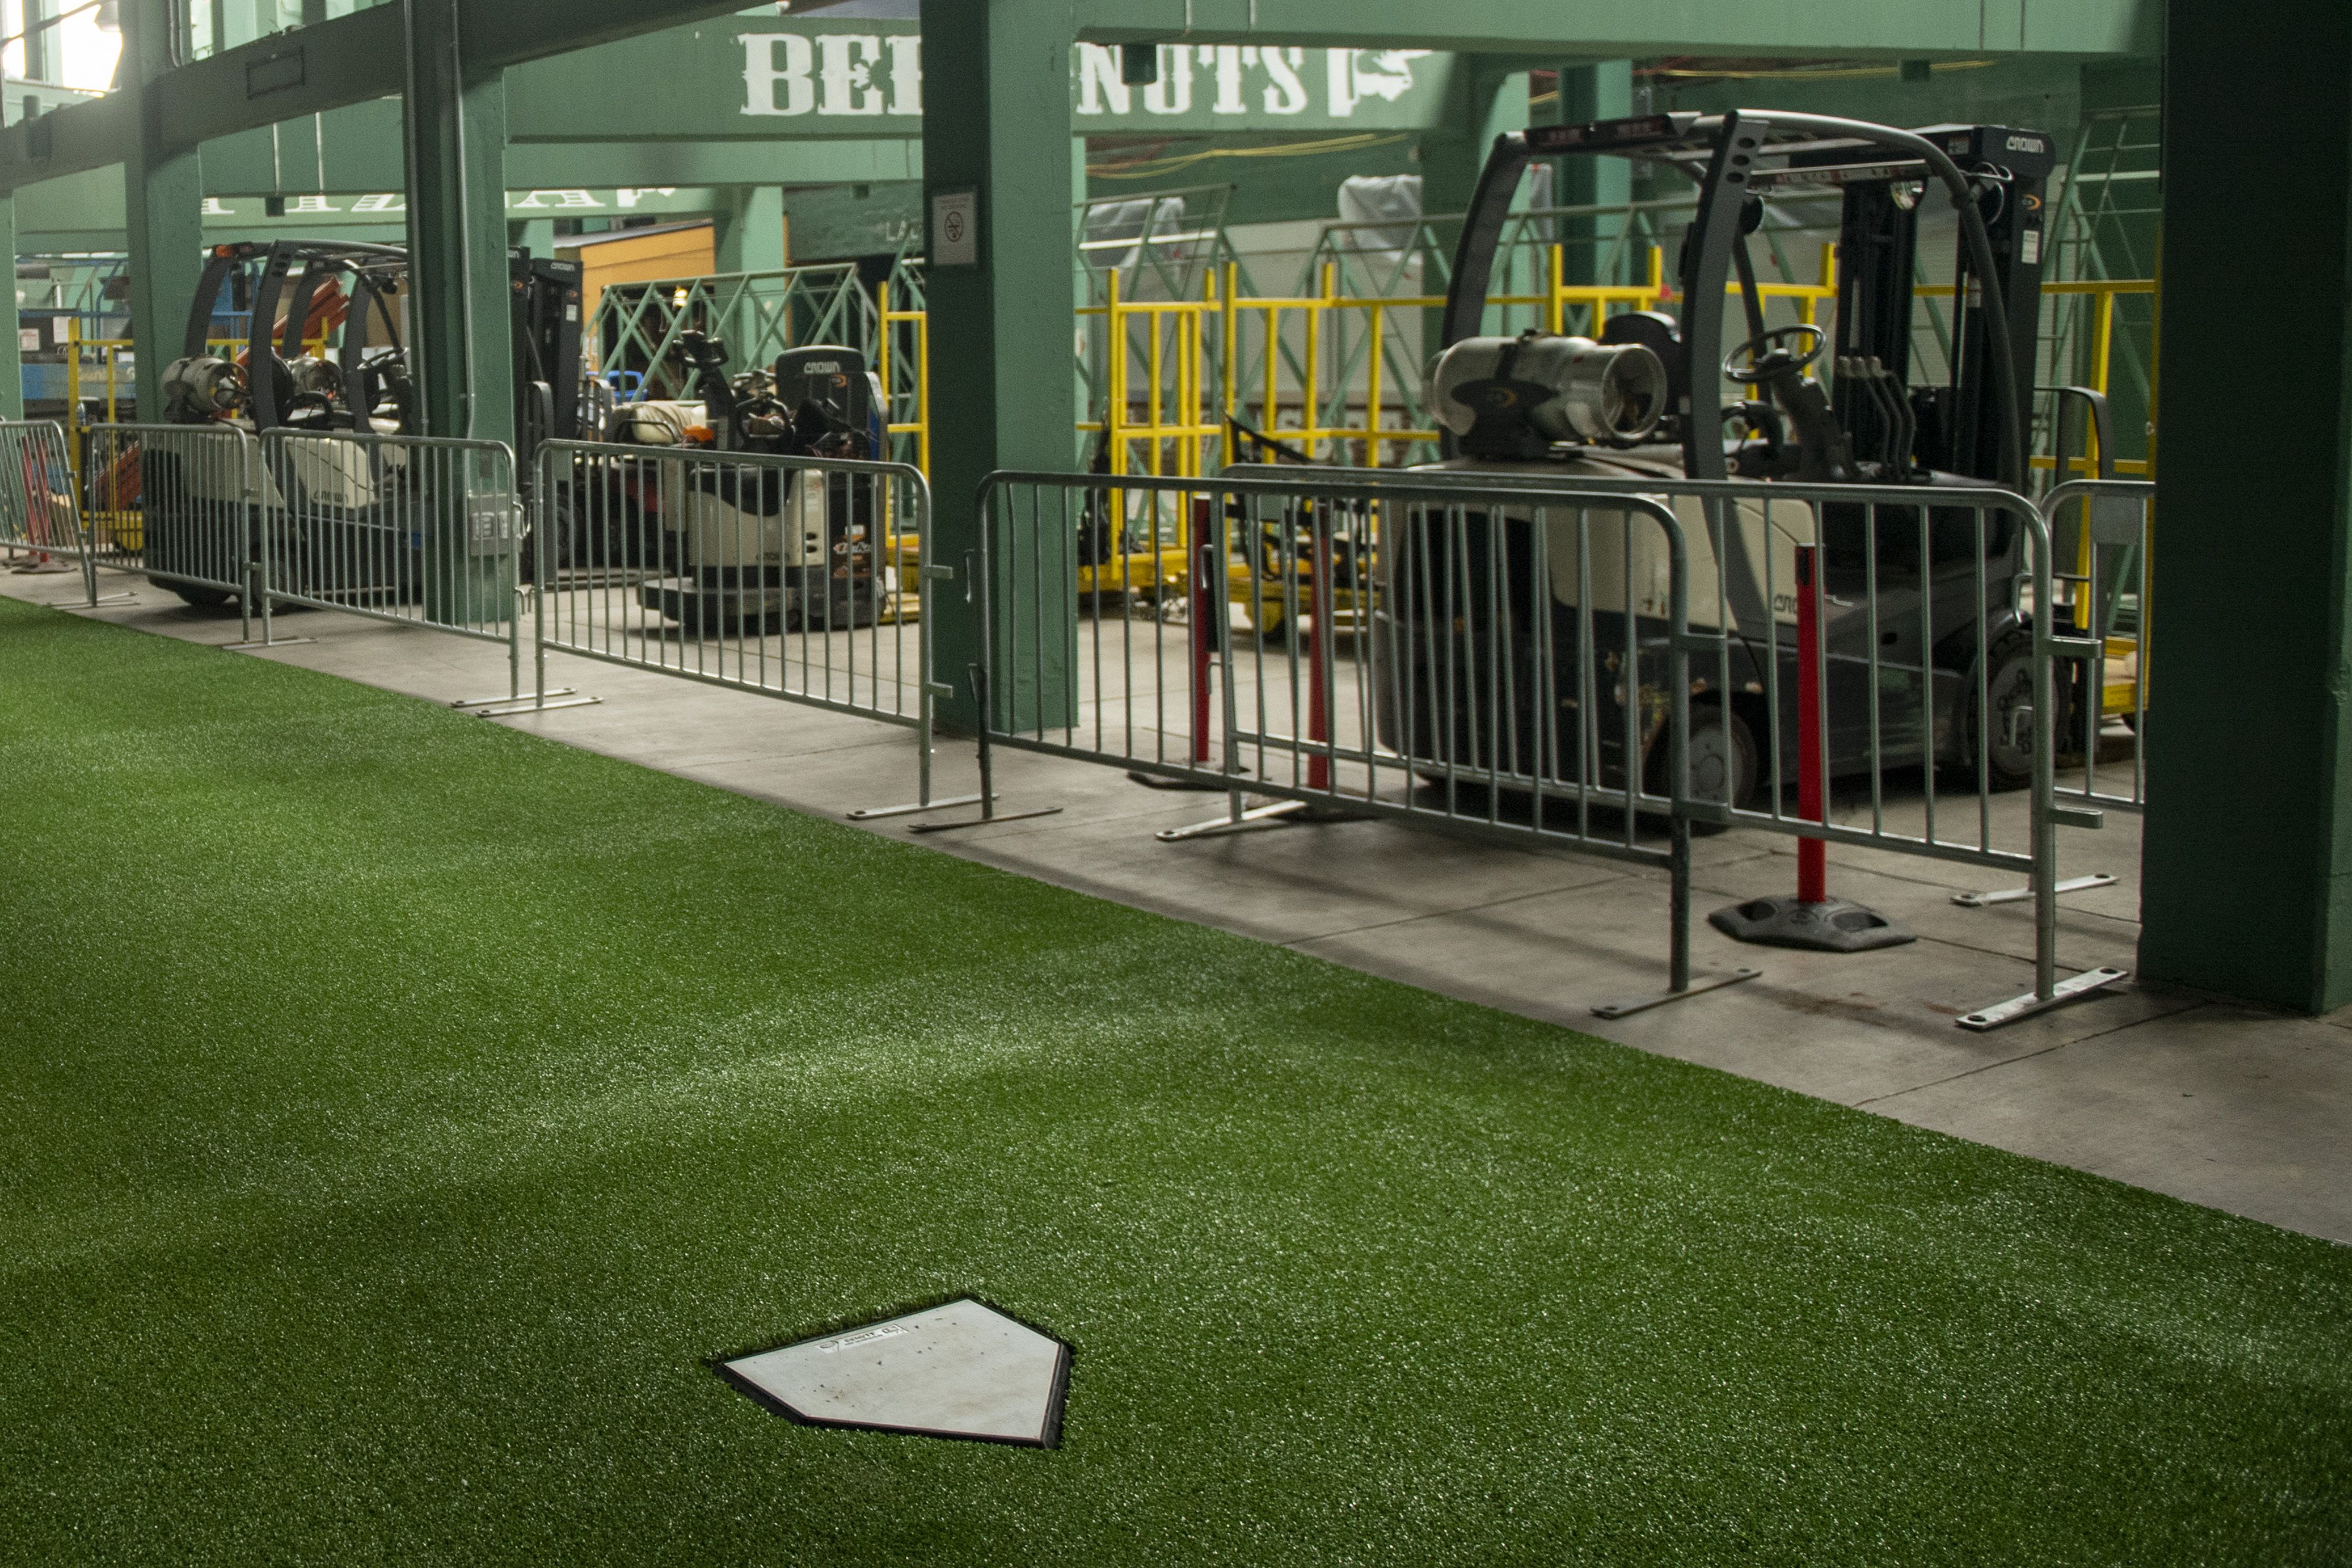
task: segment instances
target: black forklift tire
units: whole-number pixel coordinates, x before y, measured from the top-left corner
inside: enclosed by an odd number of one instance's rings
[[[1762,763],[1752,728],[1736,708],[1727,711],[1719,702],[1695,703],[1691,709],[1688,763],[1691,797],[1699,802],[1725,803],[1727,782],[1731,785],[1727,803],[1735,810],[1752,806],[1761,780]],[[1645,773],[1645,787],[1651,795],[1669,795],[1667,751],[1663,735],[1652,746]],[[1694,822],[1693,835],[1705,837],[1727,831],[1729,824]]]
[[[192,607],[203,609],[223,608],[237,596],[226,590],[172,580],[163,580],[160,584]]]
[[[2032,784],[2033,757],[2031,733],[2019,743],[2011,743],[2008,715],[2021,707],[2031,709],[2032,697],[2032,637],[2031,632],[2017,628],[1997,638],[1988,653],[1983,684],[1971,678],[1965,696],[1967,719],[1963,731],[1962,769],[1976,773],[1980,754],[1984,760],[1982,784],[1991,792],[2012,792]],[[2067,735],[2072,692],[2066,685],[2053,680],[2053,691],[2059,710],[2053,717],[2053,734]],[[1988,700],[1995,720],[1986,733],[1983,707]]]

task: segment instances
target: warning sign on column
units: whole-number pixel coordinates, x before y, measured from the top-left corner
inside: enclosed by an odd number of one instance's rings
[[[965,191],[936,193],[932,200],[930,241],[929,261],[932,267],[973,267],[979,263],[977,192]]]

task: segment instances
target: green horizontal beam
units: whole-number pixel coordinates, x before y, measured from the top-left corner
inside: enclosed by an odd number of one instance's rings
[[[2160,0],[1982,0],[1976,5],[1938,0],[1650,0],[1633,6],[1618,0],[1478,0],[1443,6],[1414,0],[1080,0],[1080,37],[1104,43],[1154,41],[1328,46],[1371,49],[1419,48],[1528,57],[1635,58],[1675,54],[1855,58],[2040,53],[2089,56],[2156,53]]]
[[[165,146],[186,147],[332,109],[403,95],[406,83],[401,5],[381,5],[235,47],[166,72],[149,89],[157,132]],[[467,0],[460,19],[461,50],[473,71],[504,67],[733,12],[736,0],[571,0],[560,6],[523,5],[509,0]],[[136,94],[119,93],[62,109],[0,132],[0,190],[125,162],[138,136]]]

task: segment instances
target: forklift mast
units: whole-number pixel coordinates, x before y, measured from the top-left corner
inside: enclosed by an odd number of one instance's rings
[[[184,334],[183,362],[212,359],[215,313],[225,294],[250,312],[243,351],[247,385],[245,410],[258,432],[285,425],[303,397],[329,405],[314,426],[365,431],[385,382],[404,378],[405,353],[392,301],[404,291],[409,258],[401,247],[352,241],[287,239],[216,245],[209,253]],[[519,438],[527,447],[542,439],[576,439],[582,422],[581,269],[576,262],[535,258],[520,249],[509,254]],[[339,282],[346,297],[331,386],[323,372],[313,384],[299,384],[290,368],[307,357],[309,320],[330,279]],[[367,358],[372,321],[380,325],[390,354]],[[395,390],[404,432],[414,434],[414,403]]]
[[[519,248],[509,254],[516,379],[519,397],[518,433],[530,432],[541,439],[579,439],[582,427],[582,329],[583,268],[577,261],[533,258],[527,248]]]
[[[2007,127],[1940,125],[1910,132],[1819,115],[1740,109],[1710,115],[1683,112],[1528,130],[1497,138],[1465,218],[1443,318],[1442,352],[1479,336],[1497,253],[1521,174],[1533,159],[1571,154],[1609,155],[1676,166],[1697,184],[1699,201],[1685,241],[1678,278],[1685,310],[1669,337],[1661,319],[1642,313],[1612,319],[1601,342],[1643,342],[1670,356],[1675,406],[1661,431],[1678,435],[1689,477],[1719,479],[1734,471],[1720,432],[1729,413],[1721,392],[1726,353],[1720,301],[1737,280],[1751,341],[1765,338],[1764,310],[1746,245],[1771,190],[1830,185],[1843,194],[1835,365],[1868,373],[1833,375],[1834,400],[1826,404],[1801,372],[1829,346],[1814,337],[1801,356],[1768,343],[1750,356],[1779,408],[1761,415],[1775,425],[1783,412],[1796,426],[1804,463],[1794,478],[1925,481],[1932,469],[2022,489],[2039,305],[2044,192],[2055,159],[2047,135]],[[1910,390],[1918,213],[1929,189],[1939,184],[1959,216],[1952,385]]]

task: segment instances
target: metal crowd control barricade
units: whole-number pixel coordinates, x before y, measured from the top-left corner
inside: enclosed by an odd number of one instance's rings
[[[1687,975],[1687,833],[1694,824],[1733,826],[2024,873],[2035,890],[2035,985],[2029,994],[1963,1016],[1963,1027],[1995,1028],[2125,978],[2113,967],[2060,979],[2055,961],[2055,828],[2099,819],[2054,797],[2058,661],[2094,650],[2033,608],[2055,604],[2046,521],[2030,500],[2001,489],[1423,472],[1386,477],[1178,479],[1000,474],[991,481],[982,592],[1010,602],[988,616],[989,741],[1223,789],[1231,811],[1212,831],[1311,805],[1463,826],[1666,865],[1675,879],[1675,981]],[[1077,595],[1078,568],[1136,532],[1184,539],[1192,568],[1181,607],[1135,593]],[[1817,552],[1826,600],[1811,668],[1820,724],[1801,730],[1796,564],[1799,545]],[[1789,800],[1807,745],[1843,795],[1811,819]],[[1634,825],[1645,812],[1672,816],[1669,844],[1644,843]]]
[[[0,555],[17,563],[59,557],[72,559],[84,583],[89,605],[99,603],[89,537],[83,527],[64,431],[56,421],[0,421]]]
[[[90,426],[83,434],[83,515],[92,564],[140,574],[193,604],[212,606],[236,600],[243,627],[238,647],[252,646],[255,615],[268,622],[267,595],[262,592],[253,500],[258,490],[259,450],[252,432],[232,424],[132,424]]]
[[[2087,642],[2085,679],[2072,695],[2067,750],[2080,749],[2084,765],[2082,784],[2061,792],[2066,801],[2137,813],[2146,806],[2145,738],[2149,690],[2149,565],[2156,485],[2146,480],[2076,479],[2053,486],[2042,503],[2052,538],[2076,545],[2058,552],[2062,561],[2071,554],[2079,570],[2056,575],[2072,585],[2072,635]],[[2131,736],[2129,777],[2118,779],[2100,753],[2111,724],[2126,727]]]
[[[1223,831],[1312,807],[1519,842],[1542,841],[1659,869],[1670,879],[1669,982],[1662,994],[1596,1010],[1612,1017],[1754,975],[1753,969],[1694,980],[1690,957],[1690,817],[1676,807],[1686,768],[1692,642],[1686,626],[1689,568],[1683,522],[1646,496],[1591,496],[1571,480],[1536,489],[1435,475],[1190,479],[1000,473],[988,481],[977,579],[988,636],[970,677],[984,714],[982,791],[989,794],[992,745],[1118,766],[1143,778],[1225,794],[1227,816],[1162,838]],[[1136,538],[1179,542],[1191,565],[1184,586],[1171,592],[1160,574],[1130,585],[1085,565],[1133,553]],[[1578,613],[1556,614],[1554,586],[1571,582]]]
[[[520,600],[528,542],[510,447],[496,441],[279,427],[261,437],[257,471],[256,523],[268,602],[332,610],[499,643],[508,649],[509,690],[502,696],[464,700],[454,706],[488,710],[527,700],[521,683],[526,616]]]
[[[910,728],[918,731],[918,800],[850,813],[860,820],[972,803],[979,797],[931,798],[934,689],[929,683],[930,490],[919,468],[900,463],[568,441],[541,446],[534,487],[535,649],[542,689],[547,650],[750,691]]]
[[[1691,597],[1702,710],[1693,721],[1696,751],[1712,762],[1734,756],[1739,729],[1752,739],[1759,777],[1752,805],[1733,803],[1730,768],[1718,786],[1695,785],[1684,808],[1697,820],[2025,874],[2035,907],[2035,985],[2030,994],[1961,1016],[1962,1028],[1992,1029],[2083,996],[2128,976],[2124,969],[2100,966],[2061,980],[2055,960],[2057,826],[2100,826],[2098,813],[2058,802],[2053,783],[2062,679],[2055,662],[2087,658],[2093,645],[2055,625],[2052,550],[2044,513],[2023,497],[1993,487],[1926,487],[1643,479],[1575,481],[1595,492],[1649,496],[1672,505],[1702,544],[1693,574],[1708,579]],[[1819,732],[1806,737],[1799,727],[1796,548],[1811,543],[1822,568],[1814,658]],[[1801,745],[1817,746],[1820,775],[1845,792],[1851,820],[1810,820],[1787,806]],[[2024,817],[1999,805],[2004,783],[2022,786]],[[1890,773],[1907,784],[1916,769],[1916,797],[1888,790]],[[1833,798],[1822,817],[1840,817]]]

